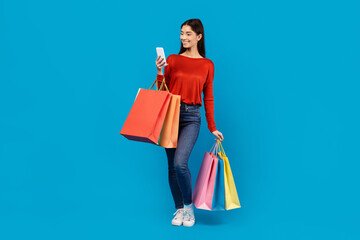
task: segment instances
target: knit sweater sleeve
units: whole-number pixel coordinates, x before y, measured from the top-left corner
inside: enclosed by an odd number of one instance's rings
[[[206,82],[205,81],[203,92],[204,96],[203,100],[204,100],[205,113],[208,125],[208,129],[212,132],[217,130],[216,125],[214,119],[214,104],[213,89],[214,69],[214,65],[212,61],[211,62],[208,73],[207,77]]]
[[[157,82],[158,90],[160,87],[162,82],[164,77],[165,77],[165,82],[167,87],[169,88],[170,84],[170,75],[172,63],[171,60],[171,55],[169,55],[166,61],[168,65],[164,67],[164,75],[157,74]],[[165,86],[164,88],[163,86],[163,90],[166,90]]]

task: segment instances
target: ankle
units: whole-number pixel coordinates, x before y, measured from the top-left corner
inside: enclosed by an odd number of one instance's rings
[[[193,203],[189,203],[191,204],[184,204],[184,207],[187,208],[192,208],[193,207]]]

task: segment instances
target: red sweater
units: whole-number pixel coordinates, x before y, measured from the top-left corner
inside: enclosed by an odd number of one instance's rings
[[[211,132],[217,130],[214,119],[214,105],[213,90],[214,64],[210,59],[204,58],[194,58],[173,54],[168,56],[166,61],[168,65],[164,67],[164,75],[157,74],[157,81],[159,88],[165,75],[165,81],[169,89],[172,94],[181,95],[181,101],[188,104],[199,104],[202,106],[201,94],[203,91],[205,110],[208,127]]]

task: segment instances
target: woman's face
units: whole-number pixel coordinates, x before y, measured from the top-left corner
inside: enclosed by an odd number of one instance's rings
[[[181,33],[180,37],[182,44],[184,48],[190,48],[194,46],[197,47],[197,43],[201,38],[202,34],[196,35],[197,34],[193,31],[192,30],[190,26],[186,25],[184,25],[181,29]]]

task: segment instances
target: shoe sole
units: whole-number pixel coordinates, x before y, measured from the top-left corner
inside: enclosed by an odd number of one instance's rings
[[[187,227],[191,227],[195,225],[195,223],[191,225],[188,225],[183,223],[183,226]]]
[[[172,222],[172,225],[176,226],[180,226],[184,223],[182,222],[178,224]]]
[[[171,224],[174,226],[181,226],[183,224]]]

